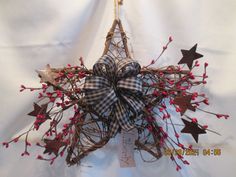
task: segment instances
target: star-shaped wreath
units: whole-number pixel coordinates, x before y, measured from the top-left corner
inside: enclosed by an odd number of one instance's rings
[[[204,72],[201,77],[195,77],[193,70],[199,66],[199,62],[196,60],[204,56],[196,52],[197,45],[195,45],[189,50],[181,50],[183,57],[178,64],[187,64],[188,70],[183,65],[162,67],[161,68],[153,67],[160,55],[156,60],[152,60],[148,66],[141,67],[135,59],[132,59],[128,49],[127,38],[122,26],[121,21],[116,19],[113,24],[107,36],[105,47],[102,57],[95,63],[92,70],[86,68],[82,58],[80,58],[80,65],[76,66],[69,65],[63,68],[51,68],[48,64],[45,70],[38,70],[37,72],[41,78],[42,88],[34,88],[21,86],[21,91],[28,90],[39,91],[39,100],[34,105],[34,110],[28,114],[35,117],[35,121],[31,128],[26,132],[11,140],[2,144],[8,148],[9,144],[18,141],[20,137],[25,137],[25,154],[29,155],[28,148],[30,145],[28,138],[29,132],[39,130],[44,123],[48,123],[48,129],[44,133],[42,137],[43,141],[36,144],[44,149],[44,156],[39,155],[38,159],[51,161],[52,164],[56,158],[66,153],[66,160],[69,165],[80,164],[82,159],[99,148],[101,148],[113,137],[121,131],[128,131],[132,129],[137,129],[138,137],[135,141],[136,150],[142,152],[146,152],[156,159],[160,158],[162,153],[162,149],[174,149],[170,156],[177,166],[177,171],[181,167],[175,159],[176,148],[188,149],[188,146],[182,144],[180,137],[180,131],[172,120],[174,118],[182,120],[184,127],[181,132],[191,134],[196,142],[198,142],[198,134],[205,134],[208,129],[207,125],[200,125],[197,119],[192,117],[193,111],[202,111],[207,112],[219,118],[223,117],[228,118],[228,115],[212,113],[199,107],[209,105],[207,96],[201,93],[191,92],[192,88],[202,84],[205,84],[207,63],[204,64]],[[161,55],[166,50],[173,39],[170,37],[168,42],[163,48]],[[189,163],[180,156],[177,157],[185,164]],[[175,132],[175,138],[171,136],[170,132]],[[143,159],[146,161],[154,159]],[[66,117],[72,113],[72,116]]]

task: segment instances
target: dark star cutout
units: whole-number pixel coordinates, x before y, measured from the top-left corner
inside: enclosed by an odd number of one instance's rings
[[[206,134],[206,131],[198,126],[198,124],[193,122],[190,122],[184,119],[181,120],[184,122],[185,126],[181,131],[183,133],[187,133],[191,134],[197,143],[198,143],[198,138],[199,134]]]
[[[192,97],[191,95],[186,95],[188,96],[180,96],[175,98],[174,100],[174,104],[179,106],[180,110],[181,108],[180,114],[181,112],[181,116],[185,113],[187,109],[191,110],[192,111],[196,111],[196,109],[193,105],[192,107],[191,101]]]
[[[47,111],[47,104],[44,104],[40,106],[36,103],[34,103],[34,110],[32,112],[28,113],[28,115],[36,117],[39,113],[40,114],[44,115],[49,119],[50,119],[46,111]]]
[[[44,139],[45,144],[46,143],[45,147],[45,151],[43,152],[44,154],[48,153],[50,155],[52,153],[54,153],[57,157],[58,153],[58,150],[59,152],[60,148],[66,145],[66,143],[56,139],[52,140],[48,139]]]
[[[181,60],[177,63],[180,64],[187,64],[190,70],[191,68],[192,70],[193,61],[199,58],[203,57],[203,55],[198,53],[196,53],[197,45],[196,43],[190,50],[184,50],[182,49],[181,51],[183,56]]]

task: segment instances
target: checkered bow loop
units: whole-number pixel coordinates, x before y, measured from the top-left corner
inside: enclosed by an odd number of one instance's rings
[[[135,127],[129,118],[131,112],[136,115],[140,113],[144,107],[144,103],[142,101],[142,83],[141,79],[137,77],[141,67],[137,62],[131,59],[116,60],[108,55],[104,55],[97,61],[93,67],[93,71],[94,75],[86,78],[84,86],[85,94],[85,99],[88,105],[92,106],[95,111],[100,115],[104,115],[105,113],[110,112],[110,117],[111,121],[109,129],[110,133],[110,136],[115,136],[120,127],[125,130],[129,130]]]

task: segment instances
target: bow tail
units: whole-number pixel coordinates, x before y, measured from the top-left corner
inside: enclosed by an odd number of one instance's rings
[[[109,135],[110,137],[114,137],[117,133],[120,127],[120,125],[116,119],[113,119],[111,122],[109,129]]]
[[[120,100],[119,100],[115,103],[114,108],[114,115],[112,123],[111,121],[110,130],[110,136],[115,136],[120,127],[125,130],[128,131],[134,128],[134,125],[130,122],[129,117],[128,111],[126,107],[124,106]]]
[[[136,113],[136,115],[140,113],[145,105],[141,100],[139,97],[139,96],[130,95],[126,94],[127,95],[123,94],[122,96],[124,99],[128,104],[132,110],[135,115]]]

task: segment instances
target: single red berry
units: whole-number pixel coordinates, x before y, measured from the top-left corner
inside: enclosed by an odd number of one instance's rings
[[[40,154],[39,156],[38,154],[37,159],[42,160],[43,160],[43,158]]]
[[[223,115],[221,114],[216,114],[216,117],[219,118],[223,117]]]
[[[30,144],[27,140],[26,143],[26,145],[29,146],[31,146],[31,142]]]
[[[84,66],[84,62],[82,57],[79,58],[80,64],[82,66]]]
[[[87,75],[83,72],[79,72],[78,75],[81,80],[83,78]]]
[[[152,126],[148,126],[147,128],[149,131],[150,132],[154,131],[153,130]]]
[[[178,143],[178,145],[179,147],[184,148],[184,145],[180,143]]]
[[[64,154],[64,151],[61,151],[60,154],[61,158]]]
[[[195,123],[197,123],[198,122],[196,118],[192,118],[192,122]]]
[[[176,167],[177,172],[178,171],[182,168],[178,165]]]
[[[204,99],[203,102],[207,105],[209,105],[209,103],[208,99]]]
[[[21,85],[22,90],[23,89],[25,89],[27,88],[23,85]]]
[[[197,67],[200,66],[199,61],[197,59],[195,62],[195,66]]]
[[[16,143],[17,141],[18,143],[19,137],[16,137],[16,139],[15,137],[13,141]]]
[[[181,112],[181,109],[178,107],[176,107],[176,112]]]
[[[29,152],[25,151],[25,155],[29,156],[31,154]]]
[[[179,154],[177,155],[178,159],[183,159],[183,156]]]
[[[208,125],[203,125],[203,128],[206,129],[208,128]]]
[[[189,165],[190,163],[186,160],[183,161],[184,164]]]
[[[152,96],[157,96],[155,97],[159,96],[159,92],[156,90],[154,90],[152,94],[154,95]]]
[[[224,118],[227,119],[229,118],[229,115],[224,115]]]
[[[171,98],[169,102],[171,105],[174,104],[174,100],[172,99]]]

